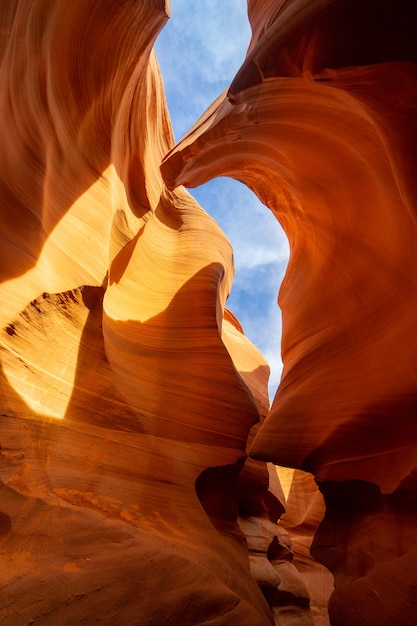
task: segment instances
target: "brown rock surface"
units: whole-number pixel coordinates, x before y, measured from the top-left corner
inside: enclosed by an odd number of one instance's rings
[[[184,190],[166,191],[159,170],[161,159],[173,143],[162,83],[151,45],[169,13],[164,1],[86,3],[82,1],[24,0],[1,4],[2,61],[0,178],[1,182],[1,374],[0,621],[11,626],[26,624],[169,624],[272,625],[272,613],[250,572],[247,545],[237,523],[238,486],[249,430],[269,408],[267,393],[268,366],[224,306],[233,278],[231,245],[215,223]]]
[[[254,1],[248,4],[254,34],[247,58],[227,92],[220,97],[165,159],[161,169],[169,186],[196,186],[215,176],[231,176],[247,184],[274,213],[288,235],[291,251],[289,266],[278,297],[283,316],[283,377],[272,407],[250,447],[253,457],[313,473],[325,497],[327,512],[314,543],[314,554],[335,573],[336,591],[330,600],[330,620],[334,626],[414,624],[416,610],[415,535],[410,526],[416,523],[417,499],[415,476],[417,461],[416,382],[416,266],[417,232],[416,226],[417,48],[413,30],[417,20],[414,3],[339,1]]]
[[[1,3],[0,177],[1,417],[0,480],[0,621],[11,626],[84,624],[260,626],[266,624],[327,626],[326,604],[333,578],[308,554],[314,534],[313,554],[334,573],[336,587],[329,604],[331,626],[411,626],[416,614],[415,554],[417,435],[415,423],[416,283],[415,166],[417,82],[414,11],[412,2],[341,0],[248,0],[253,33],[247,58],[229,88],[175,148],[163,88],[152,46],[169,13],[168,1],[17,0]],[[275,214],[288,235],[292,254],[279,299],[283,314],[283,378],[270,411],[267,395],[268,366],[225,305],[233,278],[232,247],[216,224],[180,185],[195,185],[222,174],[244,181]],[[277,471],[266,460],[293,469]]]

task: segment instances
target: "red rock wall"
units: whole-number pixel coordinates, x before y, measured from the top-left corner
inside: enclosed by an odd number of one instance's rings
[[[336,590],[330,601],[330,621],[336,626],[414,624],[416,580],[414,573],[416,542],[409,526],[415,524],[417,443],[416,400],[416,207],[416,162],[417,48],[413,32],[417,9],[409,2],[298,2],[249,2],[249,14],[254,28],[249,54],[228,90],[166,158],[161,169],[169,186],[198,185],[215,176],[229,175],[247,184],[274,213],[288,235],[292,253],[279,297],[283,318],[283,377],[271,410],[252,443],[251,456],[313,473],[326,500],[326,515],[315,538],[313,554],[335,573]]]

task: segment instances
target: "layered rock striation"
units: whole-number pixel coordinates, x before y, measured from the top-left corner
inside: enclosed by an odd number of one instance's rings
[[[152,46],[169,13],[168,2],[18,0],[1,4],[0,178],[1,416],[0,480],[1,620],[8,624],[107,624],[328,625],[327,602],[334,580],[310,555],[311,541],[313,555],[334,574],[336,588],[328,603],[331,626],[411,625],[415,616],[416,429],[415,425],[416,279],[415,165],[417,78],[413,4],[406,2],[248,0],[252,34],[247,57],[227,92],[221,95],[178,145],[174,146],[161,78]],[[216,224],[184,189],[225,174],[244,182],[273,211],[288,236],[292,256],[278,297],[283,316],[283,378],[270,410],[267,392],[268,365],[225,305],[233,279],[232,247]]]
[[[416,47],[412,29],[417,14],[411,3],[369,2],[248,2],[253,35],[246,60],[230,86],[166,158],[161,169],[169,186],[198,185],[217,175],[229,175],[247,184],[278,218],[290,241],[291,256],[279,296],[283,319],[282,355],[285,369],[272,408],[251,445],[251,456],[313,473],[326,500],[326,515],[314,542],[314,555],[335,573],[336,589],[330,601],[330,622],[336,626],[409,624],[414,621],[416,580],[413,571],[416,543],[410,528],[416,508],[417,424],[415,419],[416,379],[416,254],[417,250],[415,164],[417,86]]]
[[[1,187],[1,466],[0,544],[3,563],[0,572],[0,621],[9,624],[172,624],[273,624],[273,614],[250,572],[247,544],[237,522],[239,494],[238,479],[245,460],[248,433],[270,407],[267,394],[268,365],[255,347],[246,339],[235,317],[224,308],[233,278],[232,248],[218,226],[184,189],[167,192],[158,168],[173,142],[163,87],[152,45],[170,10],[164,1],[75,3],[23,0],[1,5]],[[244,493],[251,503],[268,492],[266,463],[260,463]]]

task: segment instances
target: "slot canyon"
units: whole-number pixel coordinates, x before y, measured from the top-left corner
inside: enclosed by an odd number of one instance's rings
[[[154,46],[176,3],[163,0],[0,0],[0,366],[0,623],[9,626],[200,626],[417,626],[417,4],[405,0],[246,0],[251,34],[244,61],[227,88],[176,143]],[[220,177],[228,177],[246,185],[280,224],[288,240],[290,255],[284,279],[275,281],[282,318],[282,377],[273,400],[268,397],[269,364],[227,305],[234,278],[233,248],[218,224],[188,191]]]

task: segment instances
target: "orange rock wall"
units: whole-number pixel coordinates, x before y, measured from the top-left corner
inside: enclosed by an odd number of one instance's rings
[[[168,2],[17,0],[1,4],[0,177],[1,378],[0,549],[7,567],[0,568],[0,621],[9,624],[179,624],[328,626],[327,603],[333,577],[308,554],[313,539],[312,554],[334,574],[336,589],[328,602],[331,626],[410,626],[415,616],[416,429],[415,424],[416,281],[415,163],[417,78],[413,4],[406,2],[248,0],[248,14],[254,31],[246,60],[230,86],[175,148],[163,88],[152,46],[169,13]],[[222,174],[245,182],[277,217],[288,236],[292,254],[279,298],[283,316],[283,379],[270,410],[267,395],[268,365],[225,306],[233,279],[232,249],[217,225],[180,185],[195,186]],[[276,471],[265,460],[290,469]]]
[[[246,183],[274,213],[287,234],[292,254],[279,296],[283,319],[283,377],[271,409],[249,449],[253,457],[313,473],[326,500],[326,514],[313,543],[313,554],[335,574],[336,590],[330,601],[330,622],[337,626],[414,623],[416,581],[413,570],[417,545],[409,525],[415,524],[417,447],[416,396],[416,252],[417,248],[415,166],[417,83],[417,49],[411,26],[416,21],[416,8],[410,3],[341,1],[335,2],[276,2],[255,0],[248,5],[254,33],[247,57],[228,89],[164,160],[162,171],[169,186],[198,185],[215,176],[228,175]]]
[[[2,64],[0,173],[1,213],[1,359],[0,550],[6,566],[0,569],[0,622],[10,624],[151,624],[273,624],[272,612],[250,572],[248,549],[238,522],[238,478],[243,464],[249,431],[269,409],[267,386],[269,368],[257,349],[245,338],[235,317],[224,308],[233,278],[232,247],[217,225],[184,189],[167,192],[158,167],[173,143],[162,82],[151,46],[169,14],[164,1],[86,3],[18,0],[1,5]],[[245,492],[255,499],[268,492],[266,464],[261,462]]]

